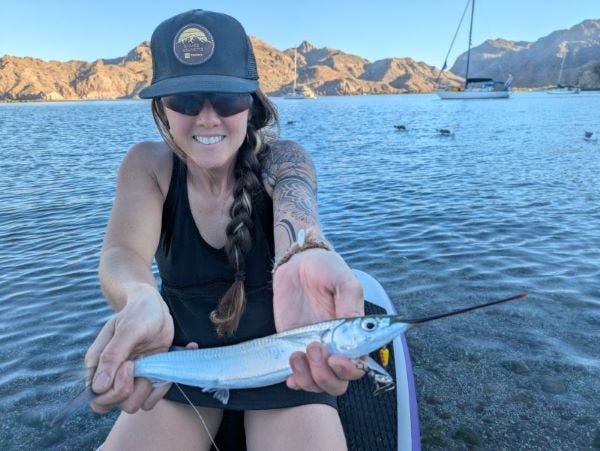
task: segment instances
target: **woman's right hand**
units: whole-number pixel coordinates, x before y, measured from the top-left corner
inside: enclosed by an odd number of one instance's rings
[[[169,385],[153,388],[149,380],[141,378],[133,379],[134,358],[144,355],[167,351],[172,343],[174,335],[174,325],[167,306],[155,287],[145,284],[140,284],[129,290],[125,307],[106,323],[86,353],[85,364],[87,368],[95,368],[91,388],[97,396],[91,403],[92,409],[98,413],[105,413],[118,406],[127,413],[134,413],[140,409],[149,410],[168,392]]]

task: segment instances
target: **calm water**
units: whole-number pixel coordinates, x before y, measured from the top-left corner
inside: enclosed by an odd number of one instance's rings
[[[525,291],[530,293],[525,301],[426,325],[408,333],[415,372],[424,449],[600,449],[600,203],[600,143],[583,141],[583,131],[599,129],[600,94],[586,93],[568,98],[540,93],[517,93],[508,101],[441,101],[430,95],[341,97],[302,102],[277,101],[281,116],[281,136],[301,142],[313,155],[320,177],[320,201],[324,230],[350,265],[378,277],[403,315],[417,317]],[[102,441],[115,417],[84,412],[61,429],[50,429],[46,421],[81,387],[78,373],[85,350],[111,313],[100,293],[95,273],[103,232],[110,209],[118,164],[128,147],[139,140],[158,139],[146,101],[0,105],[0,382],[0,449],[91,449]],[[436,128],[449,128],[454,136],[437,136]],[[393,124],[406,124],[407,132],[395,131]]]

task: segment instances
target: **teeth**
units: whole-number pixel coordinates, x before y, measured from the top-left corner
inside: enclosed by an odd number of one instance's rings
[[[193,139],[198,142],[206,145],[215,144],[221,142],[224,138],[224,136],[212,136],[208,137],[202,136],[193,136]]]

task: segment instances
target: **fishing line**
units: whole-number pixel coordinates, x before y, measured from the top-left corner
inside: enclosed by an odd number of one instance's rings
[[[216,451],[220,451],[211,434],[202,416],[195,406],[188,397],[182,389],[177,382],[173,382],[193,409],[202,422],[202,424],[206,431],[210,439],[212,444],[216,450]]]
[[[525,291],[514,296],[507,298],[493,301],[469,307],[453,310],[452,311],[423,318],[412,320],[402,320],[405,322],[411,324],[420,324],[445,317],[452,316],[486,307],[497,304],[511,301],[519,299],[528,295]]]

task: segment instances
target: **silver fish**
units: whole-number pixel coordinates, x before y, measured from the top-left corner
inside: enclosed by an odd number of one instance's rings
[[[229,346],[161,353],[137,359],[134,363],[134,376],[148,378],[156,384],[173,382],[201,388],[205,391],[210,392],[225,405],[229,401],[229,389],[243,389],[260,387],[274,384],[284,381],[292,372],[289,360],[292,353],[306,350],[309,343],[316,342],[326,345],[331,354],[338,354],[351,358],[357,358],[368,354],[380,348],[413,326],[437,319],[524,297],[525,292],[512,297],[416,320],[407,320],[398,315],[375,315],[326,321]],[[371,359],[368,364],[376,367],[375,372],[384,375],[384,382],[389,375]]]
[[[296,351],[305,351],[309,343],[316,342],[326,345],[330,353],[343,355],[355,359],[368,354],[390,342],[397,336],[414,326],[438,319],[525,297],[527,292],[510,297],[415,320],[407,320],[398,315],[375,315],[326,321],[229,346],[192,350],[182,350],[155,354],[137,359],[134,363],[134,376],[148,378],[156,385],[175,383],[199,387],[211,393],[224,404],[228,403],[230,389],[242,389],[266,386],[284,381],[292,372],[289,362],[291,354]],[[393,388],[393,378],[370,357],[367,366],[357,360],[357,365],[365,370],[376,386],[376,393]],[[66,405],[52,421],[52,425],[61,424],[79,409],[96,396],[88,385],[82,393]]]

